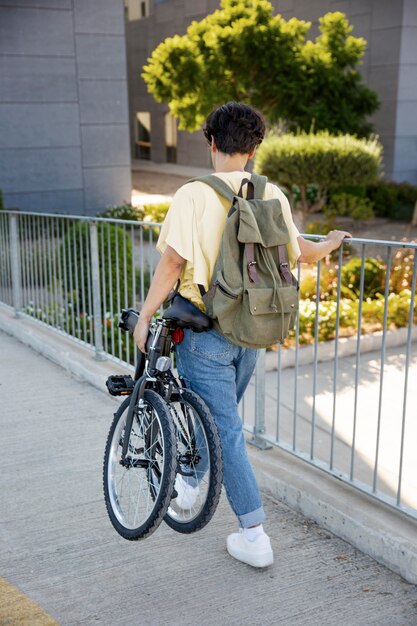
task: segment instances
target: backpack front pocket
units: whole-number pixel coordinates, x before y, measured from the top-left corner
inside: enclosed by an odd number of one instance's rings
[[[253,338],[258,336],[257,347],[268,347],[283,340],[293,326],[298,305],[297,287],[291,285],[285,288],[276,289],[270,288],[262,288],[246,289],[243,295],[243,300],[240,313],[233,329],[237,341],[248,345],[255,343]]]

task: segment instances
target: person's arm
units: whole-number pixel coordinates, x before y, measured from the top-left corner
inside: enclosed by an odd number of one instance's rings
[[[149,330],[149,326],[153,315],[165,300],[180,276],[185,259],[178,254],[172,247],[168,245],[157,266],[146,298],[140,313],[140,316],[136,325],[134,333],[134,339],[140,350],[144,353]]]
[[[305,239],[301,236],[297,238],[301,253],[300,257],[298,258],[298,262],[305,263],[313,263],[324,258],[333,251],[339,248],[343,240],[352,236],[350,232],[335,230],[334,231],[330,231],[325,239],[319,242],[315,242]]]

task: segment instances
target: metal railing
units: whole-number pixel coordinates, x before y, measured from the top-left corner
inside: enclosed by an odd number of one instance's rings
[[[136,353],[132,339],[118,328],[118,314],[123,307],[140,307],[145,297],[158,256],[154,246],[161,226],[155,223],[30,213],[26,212],[1,211],[0,216],[0,301],[14,307],[16,315],[28,315],[61,333],[94,348],[98,359],[109,357],[134,366]]]
[[[417,361],[412,342],[416,339],[416,315],[417,243],[352,239],[351,243],[339,249],[333,259],[297,269],[303,297],[295,329],[287,342],[273,351],[260,351],[254,384],[250,385],[241,408],[245,427],[252,435],[252,442],[262,448],[275,445],[413,517],[417,518],[417,413],[411,401],[417,400]],[[120,308],[131,306],[141,308],[158,258],[155,247],[160,225],[143,222],[3,211],[0,215],[0,301],[14,308],[17,316],[27,315],[59,332],[93,348],[98,359],[111,358],[134,367],[136,351],[132,340],[117,327]],[[355,248],[356,264],[344,257],[348,248]]]

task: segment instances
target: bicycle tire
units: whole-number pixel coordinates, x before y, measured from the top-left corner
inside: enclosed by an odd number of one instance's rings
[[[123,444],[124,431],[130,398],[126,399],[115,414],[108,436],[105,450],[103,470],[103,484],[106,507],[111,522],[116,531],[127,540],[138,540],[150,536],[162,522],[171,500],[174,488],[177,459],[175,431],[167,404],[157,393],[151,390],[145,390],[143,401],[135,409],[134,418],[129,440],[128,454],[123,464],[121,455]],[[158,475],[158,485],[155,491],[154,475]],[[152,495],[150,492],[152,482]]]
[[[198,482],[198,495],[195,503],[190,509],[182,509],[179,494],[174,492],[172,500],[164,518],[165,522],[175,531],[187,534],[200,530],[210,521],[214,514],[220,498],[223,479],[223,465],[220,438],[213,418],[206,404],[197,394],[190,390],[184,389],[178,397],[174,397],[168,404],[174,421],[177,444],[177,474],[183,475],[185,480],[193,476]],[[207,447],[206,452],[208,467],[206,471],[198,469],[198,464],[203,461],[192,462],[191,457],[202,453],[201,442]],[[196,438],[200,439],[200,450],[195,450]],[[184,420],[188,413],[188,428],[184,430]],[[185,457],[190,458],[190,463],[180,463]],[[181,406],[181,414],[178,413]]]

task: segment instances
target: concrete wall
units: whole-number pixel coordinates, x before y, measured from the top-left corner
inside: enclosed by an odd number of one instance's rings
[[[125,42],[123,3],[118,0],[0,0],[0,188],[3,192],[6,206],[26,210],[80,214],[94,214],[107,206],[130,200],[131,186]]]
[[[400,47],[400,57],[398,81],[395,135],[393,175],[396,180],[407,180],[417,184],[417,4],[416,0],[403,0],[403,29]]]
[[[152,122],[152,136],[151,159],[156,162],[166,162],[166,150],[164,134],[164,116],[169,110],[167,105],[156,103],[147,91],[146,85],[140,75],[144,64],[156,46],[167,37],[177,34],[184,34],[192,20],[199,20],[219,7],[219,0],[154,0],[151,4],[151,12],[149,17],[137,21],[127,22],[126,28],[129,92],[129,100],[131,131],[131,148],[134,155],[135,129],[135,116],[137,111],[150,111]],[[177,163],[197,167],[210,167],[210,156],[201,131],[194,133],[189,133],[178,131]]]
[[[385,174],[389,179],[417,181],[417,0],[317,0],[272,0],[275,9],[287,19],[296,17],[312,21],[311,36],[318,34],[318,18],[329,11],[343,11],[354,27],[353,35],[366,37],[368,47],[361,70],[366,83],[380,95],[381,107],[372,119],[384,146]],[[153,127],[153,141],[152,160],[165,161],[164,137],[160,130],[162,116],[168,110],[166,106],[156,104],[147,92],[144,82],[140,77],[140,69],[157,44],[168,36],[185,33],[188,24],[194,19],[199,19],[220,6],[217,0],[169,0],[151,5],[151,15],[145,19],[129,23],[127,27],[127,41],[130,66],[135,72],[134,79],[130,68],[129,75],[131,118],[136,110],[151,110]],[[180,132],[178,140],[178,163],[208,166],[207,153],[201,133],[191,134]]]

